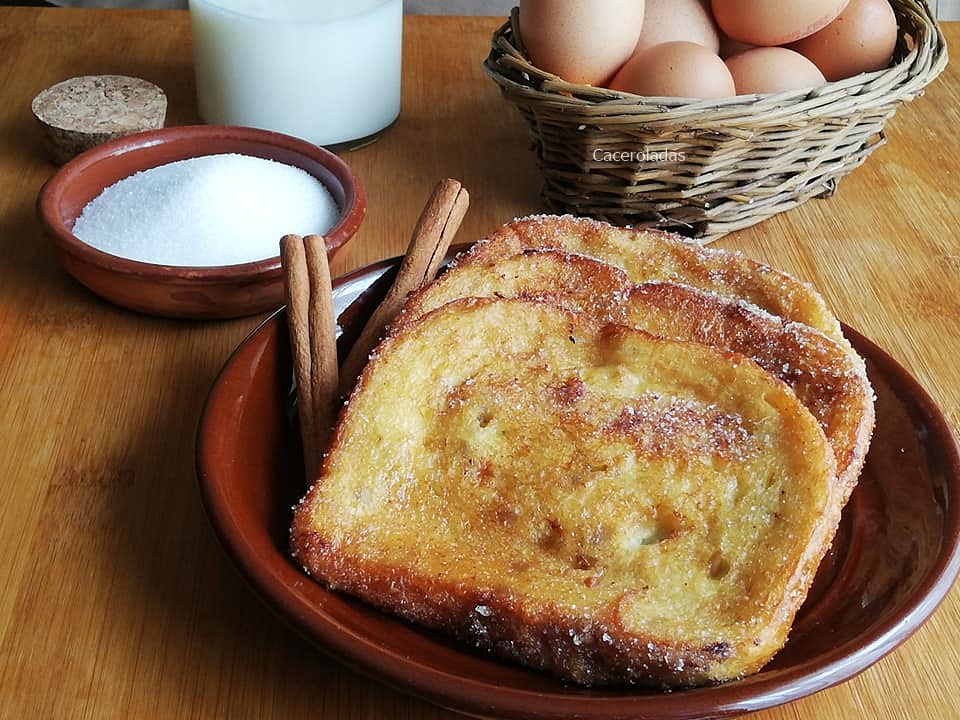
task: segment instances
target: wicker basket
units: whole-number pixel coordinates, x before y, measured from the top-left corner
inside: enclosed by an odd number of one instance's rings
[[[543,180],[542,197],[550,210],[589,216],[619,224],[670,229],[707,242],[797,206],[811,198],[832,196],[840,178],[858,166],[885,141],[883,127],[902,102],[915,98],[947,65],[946,43],[926,0],[891,0],[901,28],[893,65],[887,69],[829,83],[814,89],[704,101],[644,97],[568,82],[534,67],[526,58],[518,30],[518,9],[494,35],[485,71],[498,83],[505,98],[516,105],[530,127]]]

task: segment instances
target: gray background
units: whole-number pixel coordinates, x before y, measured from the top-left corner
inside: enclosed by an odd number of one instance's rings
[[[517,4],[518,0],[404,0],[405,11],[410,13],[433,14],[468,14],[505,16],[511,7]],[[186,7],[188,0],[53,0],[54,4],[65,6],[168,8]],[[960,19],[960,0],[931,0],[931,5],[936,11],[938,17],[945,20]]]
[[[492,15],[507,15],[512,7],[517,4],[517,0],[404,0],[404,8],[406,12],[423,14]],[[187,8],[187,0],[51,0],[55,5],[78,7],[129,7],[152,8]]]

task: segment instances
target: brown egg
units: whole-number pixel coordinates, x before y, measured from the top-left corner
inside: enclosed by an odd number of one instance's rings
[[[790,49],[779,47],[762,47],[749,50],[727,59],[726,63],[735,83],[737,94],[773,93],[818,86],[825,82],[824,76],[812,62],[802,55]]]
[[[734,40],[757,46],[772,46],[786,44],[807,36],[823,28],[836,18],[847,5],[848,0],[807,0],[800,2],[784,2],[780,0],[712,0],[712,8],[715,19],[721,30]]]
[[[616,75],[608,86],[612,89],[648,96],[695,98],[700,99],[729,97],[736,93],[732,76],[724,63],[717,54],[699,44],[683,41],[674,41],[650,47],[635,54]]]
[[[634,52],[638,52],[652,46],[671,41],[688,41],[703,45],[715,53],[719,52],[719,33],[713,20],[709,5],[709,0],[646,0],[646,9],[643,21],[643,27]]]
[[[719,53],[722,58],[726,59],[732,56],[753,48],[757,46],[744,43],[735,40],[724,34],[720,34]]]
[[[572,83],[602,86],[629,59],[636,45],[642,28],[645,5],[644,0],[604,0],[600,2],[583,2],[579,0],[521,0],[519,14],[520,35],[531,62],[538,68],[554,74]]]
[[[880,70],[889,66],[898,37],[897,19],[888,0],[851,0],[846,8],[834,21],[818,32],[794,43],[791,47],[813,61],[830,81],[839,80],[865,72]]]

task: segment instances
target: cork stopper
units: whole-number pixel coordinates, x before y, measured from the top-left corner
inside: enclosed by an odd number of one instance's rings
[[[61,165],[80,153],[106,141],[141,131],[162,128],[165,120],[167,100],[162,89],[143,79],[117,75],[79,76],[65,80],[46,89],[37,95],[32,102],[32,110],[42,129],[47,153],[54,163]]]

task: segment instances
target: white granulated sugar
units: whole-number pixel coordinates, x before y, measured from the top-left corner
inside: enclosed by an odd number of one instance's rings
[[[72,231],[81,241],[113,255],[149,263],[174,266],[217,266],[251,262],[278,256],[281,236],[291,233],[302,235],[325,233],[338,222],[340,211],[330,193],[319,180],[300,168],[261,158],[237,154],[219,154],[178,161],[136,173],[107,188],[84,208]]]

